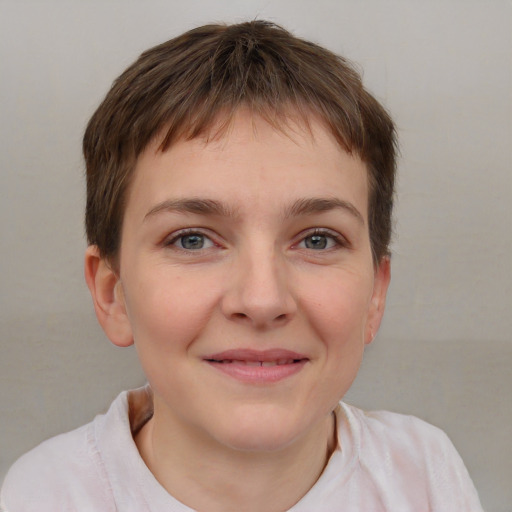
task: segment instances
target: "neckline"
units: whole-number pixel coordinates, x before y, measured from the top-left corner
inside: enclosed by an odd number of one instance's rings
[[[121,512],[128,496],[136,503],[143,503],[148,511],[158,511],[164,509],[174,512],[189,512],[193,510],[172,496],[156,479],[144,462],[137,448],[134,437],[153,415],[152,393],[150,385],[124,392],[116,399],[102,422],[104,427],[97,426],[97,440],[105,465],[114,496]],[[357,460],[359,438],[356,418],[349,406],[341,402],[334,410],[337,444],[327,460],[326,466],[313,486],[289,511],[300,512],[312,510],[311,506],[320,501],[325,488],[335,481],[337,486],[342,485],[350,476]]]

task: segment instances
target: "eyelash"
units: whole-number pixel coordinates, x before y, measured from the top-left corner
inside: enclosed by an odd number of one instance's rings
[[[340,248],[349,247],[349,243],[345,237],[334,231],[323,228],[315,228],[314,230],[301,233],[297,242],[293,244],[292,248],[297,248],[301,243],[305,242],[308,238],[316,236],[325,237],[334,241],[335,246],[317,250],[305,247],[304,249],[316,252],[323,252]],[[196,228],[188,228],[179,231],[172,234],[170,238],[165,239],[163,243],[163,247],[172,247],[180,251],[183,251],[187,253],[196,252],[201,252],[210,248],[210,247],[196,249],[198,250],[188,249],[174,245],[182,238],[192,235],[196,235],[204,238],[210,241],[213,246],[219,247],[219,244],[214,240],[212,236]]]

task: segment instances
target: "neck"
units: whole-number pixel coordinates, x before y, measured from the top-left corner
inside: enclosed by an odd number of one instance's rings
[[[254,512],[264,510],[269,512],[287,510],[303,497],[318,479],[337,443],[336,436],[334,414],[328,415],[301,438],[282,449],[262,452],[236,450],[201,435],[188,426],[181,425],[174,420],[170,425],[168,419],[155,402],[155,414],[136,436],[135,441],[144,461],[159,483],[174,497],[194,510],[213,512],[221,511],[225,512],[238,511]]]

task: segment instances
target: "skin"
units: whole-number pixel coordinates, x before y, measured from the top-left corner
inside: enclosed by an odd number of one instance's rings
[[[139,156],[126,207],[118,269],[112,269],[93,245],[87,249],[85,271],[99,321],[112,342],[122,347],[135,343],[141,363],[154,393],[154,415],[135,439],[143,459],[160,483],[176,498],[196,510],[287,510],[315,484],[336,444],[332,412],[356,377],[366,343],[371,342],[381,322],[390,275],[389,259],[373,264],[368,228],[368,190],[366,165],[356,156],[345,152],[321,123],[312,118],[311,131],[291,122],[285,133],[241,109],[227,133],[210,141],[200,138],[178,142],[162,154],[158,139]],[[280,349],[298,352],[305,361],[296,373],[276,381],[244,381],[225,373],[206,359],[212,354],[239,348],[260,351]]]

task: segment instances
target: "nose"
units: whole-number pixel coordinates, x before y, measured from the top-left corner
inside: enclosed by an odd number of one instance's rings
[[[232,321],[247,324],[259,329],[265,329],[284,325],[292,319],[297,309],[297,304],[292,293],[289,281],[289,273],[283,258],[276,254],[275,250],[262,248],[261,250],[250,250],[238,257],[231,268],[228,280],[228,287],[222,301],[223,314]]]

